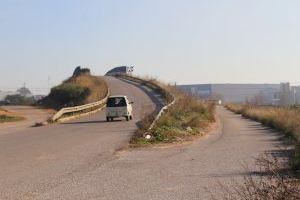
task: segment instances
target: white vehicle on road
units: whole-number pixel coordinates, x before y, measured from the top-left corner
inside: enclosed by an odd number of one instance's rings
[[[116,118],[123,117],[125,117],[127,121],[132,120],[132,106],[133,102],[130,102],[127,97],[128,96],[124,96],[118,95],[120,96],[110,96],[107,101],[106,112],[106,117],[107,121],[112,121]]]

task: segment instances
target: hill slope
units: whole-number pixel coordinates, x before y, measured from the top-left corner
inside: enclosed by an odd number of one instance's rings
[[[98,101],[102,99],[106,96],[108,89],[106,82],[100,77],[93,76],[88,74],[83,74],[76,76],[74,76],[66,80],[61,84],[57,86],[52,88],[50,93],[43,102],[44,105],[55,109],[59,109],[63,107],[76,106],[94,102]]]

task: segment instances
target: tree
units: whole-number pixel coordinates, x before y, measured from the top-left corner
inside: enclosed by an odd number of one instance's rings
[[[5,101],[4,99],[5,104],[14,105],[31,105],[35,102],[34,101],[33,97],[26,97],[19,94],[15,94],[17,95],[10,95],[6,96]]]

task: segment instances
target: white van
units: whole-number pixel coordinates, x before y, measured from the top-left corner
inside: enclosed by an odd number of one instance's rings
[[[127,121],[132,120],[132,106],[133,102],[129,102],[127,96],[110,96],[107,101],[106,112],[106,117],[107,121],[112,121],[115,119],[113,118],[125,117]]]

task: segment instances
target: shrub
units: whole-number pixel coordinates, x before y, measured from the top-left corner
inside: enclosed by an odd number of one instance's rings
[[[87,97],[89,95],[90,91],[89,89],[76,84],[68,83],[64,83],[60,85],[51,89],[50,95],[48,97],[49,100],[52,105],[57,108],[72,106],[76,106],[84,103],[84,101]]]
[[[70,78],[64,81],[62,84],[52,88],[50,94],[43,100],[39,103],[47,107],[50,107],[55,109],[59,109],[65,107],[76,106],[94,102],[98,101],[104,98],[107,94],[108,89],[107,85],[105,81],[98,77],[85,74],[81,74]]]
[[[34,99],[31,97],[27,97],[17,94],[15,95],[10,95],[6,96],[5,101],[4,99],[5,104],[14,105],[32,105],[34,103]]]
[[[73,77],[77,77],[81,75],[91,75],[90,69],[86,68],[82,68],[79,66],[77,67],[76,67],[73,73]]]
[[[102,79],[98,77],[89,75],[79,75],[81,76],[73,77],[63,82],[72,84],[79,85],[84,88],[88,88],[90,92],[86,99],[85,99],[84,103],[90,103],[98,101],[102,99],[106,96],[108,89],[108,87],[105,81]]]
[[[133,144],[141,145],[153,143],[168,143],[185,140],[189,139],[192,136],[200,133],[204,129],[212,122],[215,120],[214,116],[214,112],[215,108],[214,104],[197,98],[191,95],[185,94],[171,87],[166,87],[167,90],[172,91],[176,98],[175,104],[170,107],[161,117],[156,124],[152,130],[148,131],[148,129],[153,121],[155,115],[151,115],[142,120],[141,125],[132,139],[131,143]],[[149,140],[146,140],[144,137],[149,134],[153,137]]]

